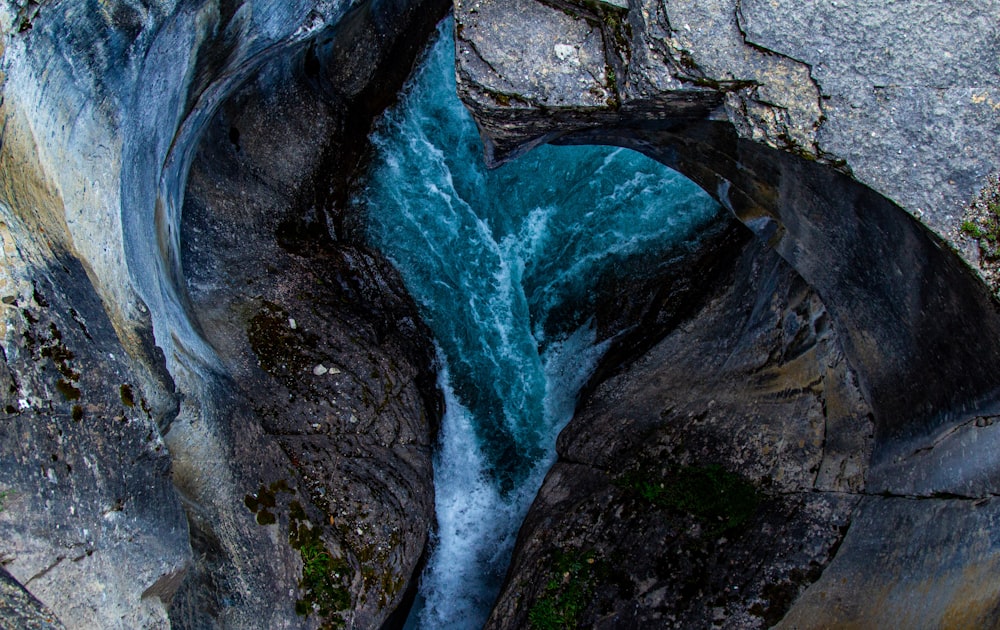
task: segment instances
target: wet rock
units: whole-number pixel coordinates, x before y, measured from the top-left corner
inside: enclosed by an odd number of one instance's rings
[[[231,493],[221,502],[213,498],[218,488],[203,481],[203,464],[185,454],[197,419],[178,418],[167,438],[175,459],[184,461],[184,493],[190,500],[196,550],[203,554],[170,610],[176,627],[199,627],[211,618],[226,620],[228,599],[268,596],[288,624],[341,623],[357,628],[378,627],[398,608],[404,616],[425,556],[434,517],[431,452],[442,403],[436,387],[436,361],[430,335],[392,266],[354,237],[340,197],[324,193],[353,172],[342,164],[335,178],[325,172],[332,156],[361,160],[360,147],[347,148],[367,126],[340,132],[362,114],[344,112],[348,96],[365,87],[336,78],[345,67],[325,55],[351,50],[349,36],[368,37],[362,23],[350,21],[298,57],[269,64],[222,108],[210,125],[191,169],[182,228],[183,257],[193,320],[225,368],[228,415],[219,422],[233,480]],[[249,577],[240,585],[226,583],[243,563],[255,563],[267,578]],[[243,531],[235,537],[216,523],[238,522]],[[320,77],[311,76],[310,55],[317,55]],[[254,558],[241,557],[246,546],[258,552]],[[239,146],[231,142],[231,129],[239,129]]]
[[[559,461],[552,467],[521,530],[512,565],[488,627],[543,627],[550,616],[573,626],[618,628],[669,627],[767,627],[780,620],[798,594],[819,577],[835,554],[864,487],[874,433],[870,413],[820,299],[775,253],[753,244],[728,271],[702,309],[624,371],[599,384],[558,439]]]

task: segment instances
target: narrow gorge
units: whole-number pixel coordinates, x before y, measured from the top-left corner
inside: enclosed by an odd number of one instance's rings
[[[364,0],[196,0],[189,2],[14,0],[1,4],[0,207],[2,333],[0,449],[0,625],[18,628],[646,628],[991,627],[1000,617],[996,433],[1000,344],[995,242],[1000,215],[1000,3],[803,3],[749,0]]]

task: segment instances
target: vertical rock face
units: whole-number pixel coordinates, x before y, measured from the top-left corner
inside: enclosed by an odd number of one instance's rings
[[[712,117],[730,122],[742,137],[834,165],[893,200],[960,249],[973,266],[979,263],[975,246],[956,232],[966,206],[998,169],[994,139],[999,133],[1000,71],[993,54],[1000,44],[993,17],[1000,7],[992,1],[956,7],[947,2],[926,2],[917,10],[872,1],[844,6],[815,2],[644,0],[627,3],[519,0],[513,4],[487,0],[456,1],[460,90],[501,159],[517,148],[576,129],[623,120],[704,117],[709,109]],[[595,83],[609,95],[599,103],[587,89],[570,89]],[[556,51],[570,49],[588,51],[561,62]],[[521,14],[533,16],[531,27],[518,27]],[[596,32],[585,47],[576,32]],[[548,97],[555,90],[566,95],[558,99]]]
[[[752,246],[731,269],[732,284],[631,367],[598,387],[560,441],[560,457],[526,524],[507,584],[490,624],[697,625],[997,625],[998,594],[988,579],[1000,555],[994,538],[1000,325],[994,300],[951,250],[975,266],[996,231],[989,216],[978,217],[983,230],[959,230],[966,203],[986,185],[981,212],[995,214],[1000,69],[996,65],[998,0],[899,7],[878,2],[690,1],[463,0],[456,2],[460,91],[481,124],[490,160],[500,161],[545,141],[615,143],[643,151],[689,175],[728,207],[767,247]],[[76,2],[1,1],[0,264],[0,520],[4,623],[24,625],[67,627],[371,627],[393,622],[424,551],[432,508],[428,453],[437,411],[431,346],[394,274],[379,256],[357,245],[341,202],[371,118],[383,106],[440,4],[391,0]],[[630,308],[663,327],[623,340],[614,360],[630,359],[683,318],[631,300]]]
[[[224,105],[210,124],[191,170],[182,227],[182,253],[194,320],[233,380],[229,392],[241,404],[228,422],[234,461],[253,463],[238,472],[246,485],[234,502],[244,516],[256,517],[261,533],[290,541],[304,563],[301,580],[305,582],[315,538],[337,576],[297,597],[299,607],[315,605],[322,614],[336,609],[351,627],[376,627],[405,599],[424,555],[434,517],[431,459],[432,438],[442,406],[436,389],[435,358],[429,334],[394,269],[377,254],[354,242],[349,220],[323,169],[337,157],[338,178],[351,176],[349,160],[360,158],[343,147],[363,140],[369,126],[339,131],[364,117],[350,108],[360,88],[352,84],[335,93],[340,85],[306,63],[307,58],[343,73],[347,65],[323,53],[322,38],[315,47],[267,66]],[[220,603],[205,600],[208,591],[218,600],[231,594],[215,585],[228,577],[225,559],[240,542],[207,519],[197,519],[202,552],[217,560],[198,565],[199,579],[188,581],[174,604],[176,626],[197,628],[200,615]],[[184,469],[182,486],[205,513],[217,510],[210,498],[217,490],[201,480],[200,462],[189,456],[182,440],[197,433],[196,423],[181,417],[166,438]],[[352,30],[342,24],[329,40],[353,51]],[[252,455],[245,426],[256,425],[256,441],[271,448]],[[416,49],[420,31],[407,33]],[[263,554],[261,563],[269,566],[273,559]]]
[[[187,3],[1,3],[3,80],[0,200],[3,419],[0,425],[0,557],[6,570],[69,627],[377,627],[403,604],[424,552],[434,512],[429,450],[440,405],[434,382],[433,348],[409,298],[384,260],[348,241],[337,192],[360,157],[370,121],[391,98],[444,5],[439,2],[208,2]],[[276,60],[250,84],[244,114],[216,116],[219,106],[270,60]],[[197,154],[189,204],[181,211],[191,165]]]
[[[166,627],[165,606],[183,577],[190,557],[187,523],[170,479],[170,459],[160,435],[156,417],[142,389],[141,368],[124,350],[79,260],[39,246],[34,237],[8,218],[4,225],[3,352],[0,379],[2,390],[0,522],[3,532],[2,558],[5,569],[41,600],[48,603],[68,627]],[[49,257],[38,258],[37,246]]]

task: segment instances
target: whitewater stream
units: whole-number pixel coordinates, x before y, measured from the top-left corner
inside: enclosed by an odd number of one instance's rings
[[[438,532],[408,628],[481,628],[501,585],[519,525],[553,460],[556,435],[572,415],[579,393],[605,349],[592,330],[593,281],[608,270],[633,274],[654,266],[633,264],[635,260],[658,260],[716,216],[719,207],[692,183],[658,163],[630,150],[605,147],[542,147],[497,170],[486,170],[478,129],[456,96],[452,20],[444,21],[396,106],[384,115],[374,135],[375,156],[367,179],[353,201],[368,218],[368,238],[395,263],[435,337],[443,368],[440,379],[447,405],[434,462]]]

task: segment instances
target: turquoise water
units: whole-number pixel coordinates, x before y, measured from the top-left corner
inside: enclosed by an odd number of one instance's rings
[[[367,181],[354,201],[368,216],[368,237],[398,268],[434,334],[444,367],[440,380],[448,403],[434,464],[438,525],[435,549],[421,582],[418,608],[408,624],[426,628],[481,628],[501,583],[517,529],[554,455],[555,436],[572,415],[578,394],[606,347],[596,342],[592,322],[594,280],[602,273],[651,273],[657,261],[715,217],[719,207],[687,179],[636,152],[608,147],[541,147],[499,170],[486,170],[476,126],[456,96],[451,20],[446,20],[396,106],[383,117],[373,137],[376,153]]]

